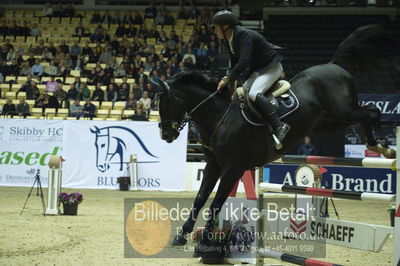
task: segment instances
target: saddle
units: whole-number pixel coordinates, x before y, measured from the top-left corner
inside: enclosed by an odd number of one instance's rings
[[[271,102],[275,107],[280,118],[282,119],[286,117],[295,111],[299,106],[299,102],[295,94],[290,89],[291,86],[289,82],[284,80],[277,80],[265,94],[265,95],[271,99]],[[239,100],[242,117],[250,124],[256,126],[265,126],[265,118],[261,115],[252,101],[248,95],[248,91],[242,87],[238,87],[234,93],[234,98]]]

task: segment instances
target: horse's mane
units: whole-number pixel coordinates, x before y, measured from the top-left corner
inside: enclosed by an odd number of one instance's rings
[[[211,93],[216,91],[217,86],[217,82],[208,78],[202,73],[199,71],[193,70],[195,71],[188,71],[182,72],[174,76],[174,80],[173,84],[179,85],[181,86],[173,86],[184,89],[189,84],[193,84]],[[229,93],[225,93],[229,90],[224,89],[218,94],[224,97],[226,96],[230,97]]]
[[[175,78],[174,82],[176,82],[182,84],[193,84],[193,83],[204,88],[210,89],[211,86],[216,86],[216,82],[214,82],[205,77],[205,75],[199,71],[193,70],[195,71],[188,71],[182,72],[176,75]]]

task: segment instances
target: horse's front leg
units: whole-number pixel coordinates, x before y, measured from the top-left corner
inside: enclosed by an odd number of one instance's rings
[[[202,238],[199,245],[208,245],[208,236],[210,232],[212,232],[215,222],[215,220],[221,210],[221,208],[225,202],[236,183],[243,175],[245,169],[239,168],[235,168],[233,169],[228,169],[222,174],[219,185],[218,190],[214,199],[211,204],[210,209],[210,214],[208,219],[206,223],[205,229],[203,231]],[[199,249],[201,253],[201,246]]]
[[[214,188],[217,181],[221,173],[220,168],[214,163],[207,163],[207,164],[204,170],[203,177],[200,188],[193,203],[193,207],[188,218],[184,224],[181,231],[175,237],[172,243],[172,246],[181,246],[187,244],[187,234],[192,232],[194,227],[195,223],[200,211],[206,202]]]

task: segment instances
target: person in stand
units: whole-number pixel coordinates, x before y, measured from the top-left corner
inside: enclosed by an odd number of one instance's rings
[[[83,107],[83,116],[85,117],[89,117],[91,119],[95,116],[96,108],[96,107],[93,103],[92,104],[90,99],[87,99]]]
[[[317,155],[316,148],[311,142],[311,140],[309,136],[307,136],[304,138],[304,142],[299,148],[297,154],[300,155],[305,155],[307,156],[312,155]]]
[[[217,90],[219,90],[236,80],[243,74],[246,80],[242,87],[249,90],[249,97],[255,104],[261,113],[268,121],[280,142],[283,140],[290,129],[289,125],[281,121],[270,99],[263,95],[271,86],[274,82],[278,80],[283,72],[281,62],[283,58],[275,49],[277,47],[266,41],[262,35],[255,31],[239,26],[237,18],[229,10],[223,10],[216,13],[212,19],[212,23],[215,28],[215,32],[220,39],[224,40],[225,45],[229,55],[231,63],[231,67],[228,75],[224,77],[218,82]]]
[[[20,101],[18,105],[16,107],[16,113],[18,113],[18,115],[25,117],[29,115],[30,115],[29,111],[30,110],[28,102],[27,104],[24,97],[20,97]]]
[[[16,114],[16,108],[14,104],[13,104],[11,99],[7,99],[5,105],[3,107],[2,111],[2,115],[11,115],[11,116]]]

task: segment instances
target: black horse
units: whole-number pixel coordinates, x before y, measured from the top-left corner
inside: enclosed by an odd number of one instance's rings
[[[331,62],[311,67],[300,73],[291,80],[292,89],[301,104],[297,111],[283,120],[293,128],[283,142],[283,149],[277,153],[270,132],[266,133],[267,128],[252,126],[242,119],[238,102],[231,102],[228,90],[215,94],[216,83],[208,80],[201,74],[193,72],[182,73],[167,83],[161,83],[158,96],[159,104],[161,137],[168,142],[174,141],[185,123],[189,114],[199,127],[202,142],[207,163],[204,172],[204,176],[188,220],[184,224],[181,232],[175,238],[172,245],[183,245],[187,242],[186,235],[192,231],[198,215],[220,177],[220,185],[210,207],[210,215],[206,223],[204,235],[213,227],[215,218],[238,179],[242,177],[245,170],[261,166],[279,158],[286,151],[311,132],[327,132],[343,128],[356,123],[361,123],[365,129],[367,144],[374,147],[378,144],[372,133],[373,127],[378,127],[380,122],[379,111],[358,106],[356,89],[353,75],[366,70],[371,64],[378,65],[381,59],[392,59],[400,55],[400,44],[376,24],[359,29],[342,42]]]

